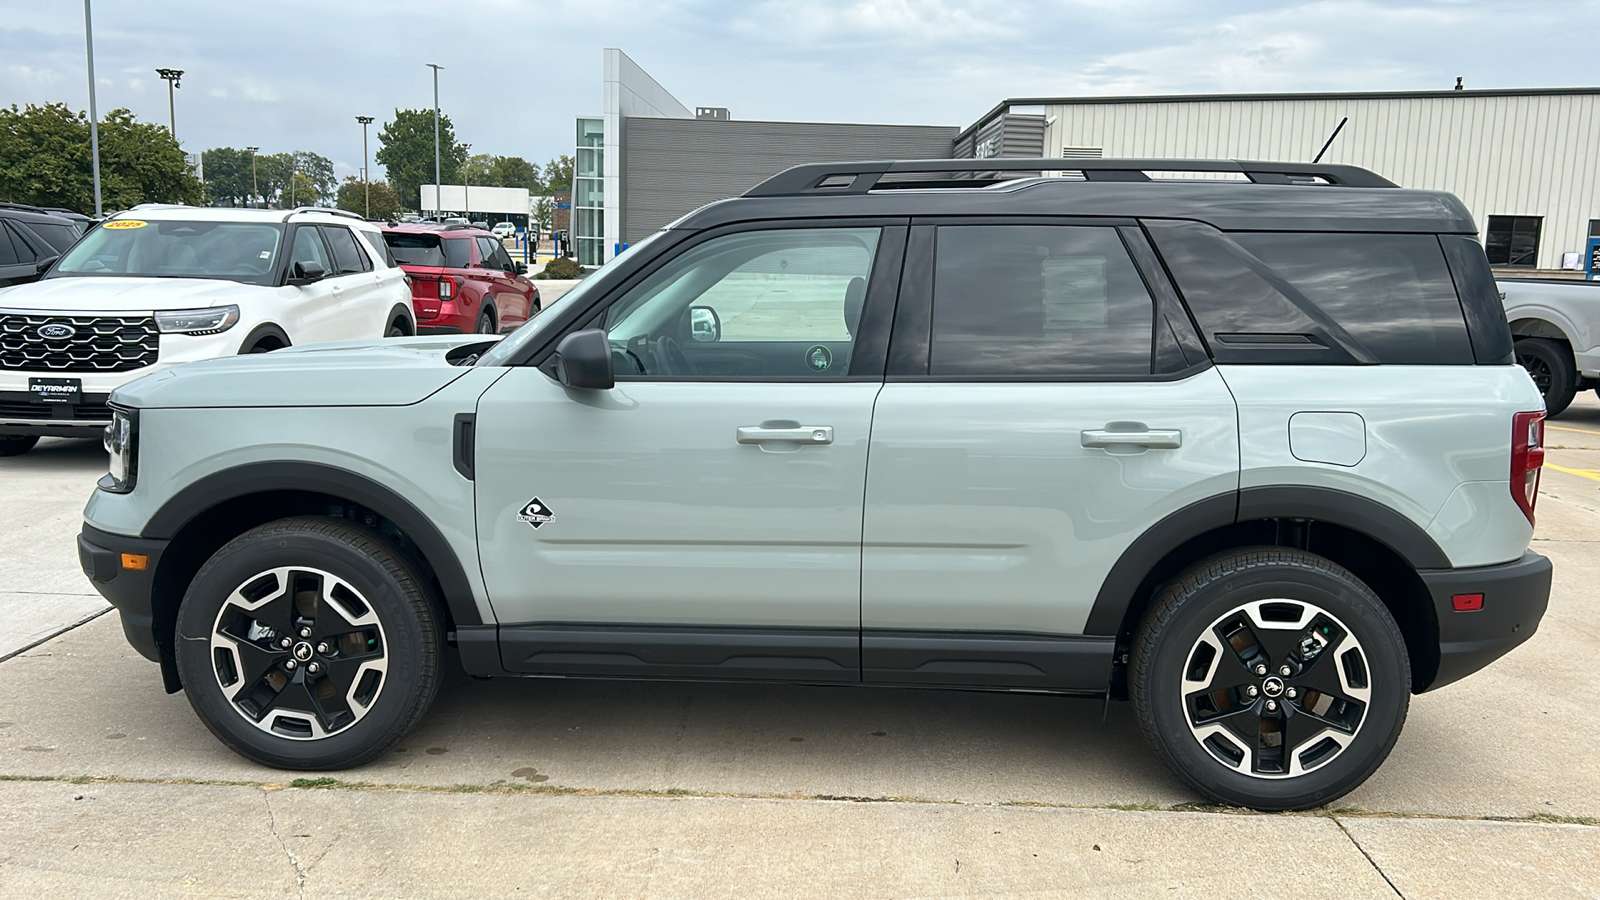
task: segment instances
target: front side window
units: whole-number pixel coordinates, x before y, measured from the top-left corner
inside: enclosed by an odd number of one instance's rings
[[[324,242],[315,226],[306,225],[297,227],[291,252],[290,265],[291,275],[296,264],[314,262],[322,268],[323,272],[329,275],[337,274],[337,270]]]
[[[1116,231],[1110,227],[1035,225],[940,226],[937,233],[929,371],[930,375],[992,377],[1085,376],[1139,376],[1151,373],[1154,303]]]
[[[1489,216],[1485,247],[1485,251],[1491,265],[1505,267],[1536,268],[1542,217],[1526,216]]]
[[[187,221],[150,221],[122,219],[106,223],[83,237],[64,256],[50,277],[116,276],[220,279],[252,284],[270,284],[282,235],[282,225],[267,223],[205,222]]]
[[[712,239],[682,254],[617,301],[607,312],[605,326],[619,355],[617,377],[748,376],[843,378],[847,372],[880,234],[878,228],[822,228],[745,232]]]

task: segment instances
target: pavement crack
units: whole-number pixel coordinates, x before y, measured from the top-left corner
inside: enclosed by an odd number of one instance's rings
[[[298,896],[304,900],[306,892],[307,871],[301,864],[296,855],[289,847],[280,833],[276,821],[275,812],[271,805],[269,793],[263,791],[262,795],[269,817],[269,824],[271,832],[294,869],[296,874]]]
[[[1356,838],[1352,835],[1338,816],[1329,816],[1336,825],[1352,844],[1356,848],[1391,889],[1395,896],[1404,900],[1404,895]]]

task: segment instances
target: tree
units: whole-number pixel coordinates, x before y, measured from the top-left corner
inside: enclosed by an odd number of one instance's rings
[[[0,200],[66,208],[89,214],[94,212],[93,171],[87,115],[58,103],[35,106],[0,108]],[[145,202],[200,203],[204,197],[204,188],[192,173],[182,152],[165,127],[137,122],[127,109],[116,109],[105,116],[100,125],[102,200],[106,211],[118,210]]]
[[[550,193],[572,190],[574,159],[569,155],[562,155],[550,161],[544,168],[545,190]]]
[[[367,202],[370,191],[370,218],[393,219],[400,213],[398,200],[394,192],[386,182],[377,181],[364,186],[362,181],[354,176],[349,176],[339,188],[337,202],[338,207],[367,217]]]
[[[248,151],[225,147],[207,150],[202,153],[202,165],[206,185],[212,199],[234,205],[247,205],[254,200],[251,167],[251,155]]]
[[[495,158],[489,170],[487,184],[503,187],[524,188],[535,194],[544,193],[540,167],[520,157],[510,157],[500,156]]]
[[[541,232],[548,234],[551,230],[554,207],[553,199],[549,196],[540,196],[535,202],[531,218]]]
[[[488,154],[475,154],[467,158],[460,167],[458,175],[458,183],[482,186],[499,186],[491,178],[491,170],[495,158]]]
[[[328,158],[309,151],[294,151],[291,155],[295,170],[307,176],[314,189],[313,198],[305,201],[302,205],[320,205],[333,201],[338,184],[332,163]]]
[[[282,209],[291,209],[302,206],[317,205],[316,186],[310,175],[295,170],[289,177],[284,179],[283,185],[279,190],[277,206]]]
[[[380,146],[374,157],[385,168],[389,182],[394,189],[400,202],[408,208],[415,204],[420,209],[420,185],[434,183],[434,127],[432,110],[396,110],[392,121],[386,123],[378,136]],[[457,142],[449,117],[441,114],[439,132],[440,160],[440,178],[444,184],[459,184],[459,169],[467,157],[466,148]]]

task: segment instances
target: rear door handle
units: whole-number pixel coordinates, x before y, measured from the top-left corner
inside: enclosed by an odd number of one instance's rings
[[[741,444],[758,444],[770,442],[792,442],[802,444],[831,444],[833,440],[833,428],[829,426],[803,426],[776,428],[756,426],[737,427],[737,442]]]
[[[1181,432],[1177,430],[1162,430],[1150,429],[1138,431],[1115,431],[1103,430],[1085,430],[1081,432],[1081,445],[1086,448],[1106,448],[1116,446],[1140,446],[1152,449],[1179,449],[1182,444]]]

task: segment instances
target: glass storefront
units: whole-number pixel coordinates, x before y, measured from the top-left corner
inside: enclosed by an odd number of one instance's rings
[[[574,247],[579,265],[598,266],[604,262],[604,240],[603,123],[602,119],[577,119],[576,149],[574,171],[572,233]]]

